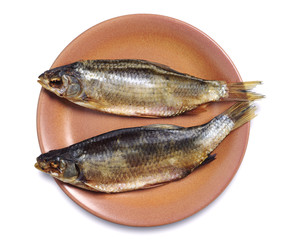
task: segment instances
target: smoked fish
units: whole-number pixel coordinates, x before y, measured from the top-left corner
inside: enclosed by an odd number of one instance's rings
[[[215,158],[215,155],[211,153],[229,133],[255,117],[255,105],[248,102],[240,102],[235,104],[227,110],[214,118],[206,124],[186,128],[178,126],[162,124],[145,126],[115,130],[83,141],[64,148],[50,151],[39,156],[35,165],[36,168],[62,181],[87,190],[110,193],[123,192],[153,187],[181,179],[190,174],[193,170]]]
[[[203,104],[215,101],[251,101],[264,97],[250,90],[262,82],[255,81],[239,83],[227,83],[224,81],[204,80],[190,75],[178,72],[164,65],[143,60],[125,59],[118,59],[116,60],[90,60],[80,61],[46,71],[39,76],[38,82],[46,89],[54,93],[58,96],[66,99],[76,104],[92,109],[108,113],[120,115],[143,117],[168,117],[175,116],[194,109]]]

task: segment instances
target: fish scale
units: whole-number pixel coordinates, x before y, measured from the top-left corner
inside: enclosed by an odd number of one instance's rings
[[[207,123],[200,126],[195,126],[186,128],[173,125],[160,124],[116,130],[88,139],[65,148],[51,151],[43,154],[38,157],[35,167],[42,171],[50,174],[57,179],[88,190],[105,192],[110,193],[123,192],[152,187],[181,179],[185,177],[202,164],[213,159],[215,157],[209,156],[212,152],[227,135],[233,130],[239,127],[250,120],[254,117],[255,106],[246,102],[233,104],[233,106]]]
[[[39,83],[46,89],[61,97],[81,106],[108,113],[130,116],[147,117],[169,117],[181,114],[209,102],[225,100],[250,101],[264,97],[250,90],[262,82],[257,81],[238,83],[226,83],[225,81],[207,80],[203,79],[187,74],[178,72],[164,65],[143,60],[125,59],[117,59],[115,60],[90,60],[80,61],[46,71],[39,76]]]

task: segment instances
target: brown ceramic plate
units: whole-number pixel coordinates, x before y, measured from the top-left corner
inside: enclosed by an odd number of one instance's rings
[[[158,15],[129,15],[112,19],[101,23],[84,32],[68,45],[53,63],[52,68],[84,59],[144,59],[165,64],[176,70],[203,78],[239,82],[241,79],[235,67],[227,55],[212,39],[196,28],[178,20]],[[192,215],[209,204],[226,188],[238,169],[246,149],[249,132],[249,124],[245,124],[227,137],[213,153],[217,153],[217,159],[211,163],[200,168],[182,180],[159,187],[149,189],[117,194],[106,194],[87,191],[56,181],[62,190],[74,201],[86,210],[99,217],[117,223],[133,226],[153,226],[166,224],[178,221]],[[187,114],[173,118],[155,119],[124,117],[106,114],[84,108],[57,97],[47,91],[42,89],[40,94],[37,115],[37,130],[41,151],[46,152],[52,149],[61,148],[93,136],[115,129],[159,123],[173,124],[183,126],[191,126],[205,123],[230,106],[230,103],[213,103],[208,106],[207,111],[197,115]]]

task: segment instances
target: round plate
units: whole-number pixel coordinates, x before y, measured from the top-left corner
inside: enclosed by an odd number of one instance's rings
[[[215,42],[202,32],[194,27],[178,20],[158,15],[128,15],[109,20],[101,23],[84,32],[68,45],[53,63],[52,68],[71,63],[75,61],[87,59],[144,59],[164,64],[178,71],[194,75],[200,78],[236,82],[242,81],[235,67],[227,55]],[[238,169],[244,155],[249,135],[249,122],[230,134],[213,153],[217,154],[216,160],[198,169],[184,179],[151,189],[115,194],[109,194],[86,191],[64,183],[56,181],[63,191],[74,201],[86,210],[99,217],[116,223],[133,226],[153,226],[166,224],[178,221],[192,215],[209,204],[226,188]],[[197,114],[188,113],[174,118],[154,119],[116,116],[91,110],[78,106],[43,89],[40,93],[37,115],[37,128],[40,147],[42,152],[46,152],[52,149],[62,148],[90,137],[116,129],[159,123],[180,125],[186,127],[205,123],[229,107],[231,103],[212,103],[207,107],[207,111]]]

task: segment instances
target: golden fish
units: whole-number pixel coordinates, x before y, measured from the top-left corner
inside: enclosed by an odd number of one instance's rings
[[[64,182],[89,190],[110,193],[122,192],[153,187],[184,178],[199,166],[213,160],[215,155],[209,155],[229,133],[255,117],[255,106],[246,102],[233,104],[233,106],[207,123],[200,126],[190,127],[186,128],[173,125],[153,125],[116,130],[88,139],[65,148],[50,151],[39,156],[35,165],[36,168]]]
[[[227,83],[223,81],[204,80],[190,75],[178,72],[163,65],[143,60],[124,60],[91,60],[81,61],[49,70],[40,75],[38,82],[46,89],[54,93],[58,96],[82,106],[104,112],[121,115],[144,117],[168,117],[178,115],[195,108],[202,104],[214,101],[228,100],[243,101],[250,101],[261,98],[264,96],[249,91],[261,82],[257,81],[238,83]]]

